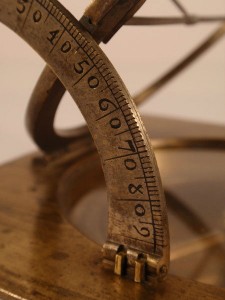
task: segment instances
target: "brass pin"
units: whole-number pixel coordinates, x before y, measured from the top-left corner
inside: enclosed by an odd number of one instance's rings
[[[114,273],[121,276],[125,273],[126,257],[127,256],[123,253],[117,253],[115,257],[115,260]]]
[[[140,283],[144,281],[145,279],[146,265],[144,261],[142,260],[136,260],[135,262],[135,266],[134,281],[138,283]]]

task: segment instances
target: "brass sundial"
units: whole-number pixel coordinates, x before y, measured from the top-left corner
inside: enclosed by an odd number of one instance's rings
[[[225,27],[224,23],[205,41],[201,44],[187,57],[144,91],[133,99],[111,63],[98,45],[101,41],[106,42],[124,25],[189,24],[204,22],[224,21],[225,17],[196,16],[190,15],[179,1],[172,1],[183,14],[181,18],[138,18],[132,17],[143,4],[145,0],[99,0],[93,1],[79,21],[56,0],[0,0],[0,21],[14,31],[23,39],[45,60],[47,64],[34,90],[28,107],[27,124],[31,136],[45,154],[41,156],[29,156],[1,168],[0,175],[2,188],[0,212],[4,231],[0,264],[0,296],[4,299],[142,299],[153,297],[155,292],[156,299],[182,299],[182,286],[188,290],[187,300],[205,297],[224,300],[225,294],[224,290],[183,280],[180,286],[178,278],[168,275],[170,258],[170,243],[166,203],[165,199],[172,198],[169,203],[179,210],[184,221],[190,216],[197,227],[196,231],[208,230],[204,222],[195,221],[195,216],[171,194],[166,189],[166,198],[162,185],[160,175],[151,141],[136,106],[145,100],[197,58],[225,34]],[[75,203],[103,182],[102,169],[107,190],[108,210],[107,236],[102,249],[87,238],[60,218],[60,214],[71,215]],[[87,127],[78,128],[68,135],[61,135],[54,128],[53,124],[56,111],[65,90],[69,91],[87,122]],[[204,136],[177,136],[165,140],[160,137],[153,141],[154,150],[173,149],[205,148],[220,151],[224,149],[225,143],[217,127],[216,135],[212,137]],[[90,212],[87,206],[85,211],[89,217],[96,214],[96,208],[92,204]],[[11,191],[10,186],[17,187],[19,192]],[[17,171],[22,172],[22,176],[11,175]],[[165,130],[168,126],[162,122],[161,125]]]

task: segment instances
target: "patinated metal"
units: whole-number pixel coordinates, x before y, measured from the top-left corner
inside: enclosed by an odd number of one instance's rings
[[[98,150],[101,159],[108,191],[109,207],[108,238],[104,248],[104,261],[114,266],[117,254],[122,251],[126,256],[125,273],[129,273],[138,281],[149,278],[162,278],[166,276],[169,264],[169,241],[167,215],[164,196],[159,173],[149,139],[139,115],[131,98],[120,78],[104,54],[93,39],[73,17],[56,1],[45,0],[29,1],[9,1],[1,0],[0,5],[0,20],[14,30],[34,48],[46,61],[73,97],[85,118]],[[138,276],[136,270],[140,257],[144,262],[146,270],[144,276]]]
[[[195,209],[190,210],[190,203],[201,203],[202,199],[195,197],[186,186],[191,173],[197,180],[201,169],[197,164],[191,164],[191,172],[186,172],[190,167],[190,160],[184,160],[175,153],[172,162],[181,164],[183,169],[182,176],[187,173],[181,189],[178,193],[176,187],[177,178],[172,176],[177,170],[175,164],[171,163],[170,151],[166,151],[163,158],[161,150],[157,148],[156,140],[154,144],[164,174],[170,181],[169,189],[171,194],[168,199],[171,216],[177,215],[181,223],[174,223],[174,218],[170,218],[173,231],[178,238],[172,241],[176,245],[171,254],[173,269],[166,280],[154,285],[147,282],[141,285],[115,275],[103,266],[101,256],[101,246],[92,241],[99,227],[94,227],[88,239],[82,232],[82,227],[86,224],[80,224],[81,228],[72,227],[70,214],[72,210],[89,192],[92,196],[85,211],[89,219],[95,214],[95,224],[99,219],[102,224],[102,217],[98,212],[98,207],[90,203],[97,201],[101,206],[104,202],[104,198],[98,199],[99,195],[94,193],[94,189],[103,183],[104,179],[97,152],[83,154],[84,149],[75,143],[70,152],[70,158],[68,151],[54,158],[47,157],[40,153],[32,154],[0,167],[0,298],[4,300],[19,299],[28,299],[32,300],[41,299],[80,299],[84,300],[97,299],[109,300],[114,299],[122,300],[153,299],[161,300],[188,299],[224,300],[225,290],[216,286],[224,287],[224,234],[222,230],[210,232],[212,228],[203,222]],[[196,136],[220,138],[224,137],[224,127],[208,125],[206,126],[178,121],[170,121],[150,117],[145,119],[146,125],[151,124],[151,129],[153,136],[162,139],[173,136],[179,139],[180,135],[187,139],[193,131]],[[224,184],[221,189],[214,188],[214,199],[222,201],[216,202],[218,206],[223,204],[223,198]],[[188,224],[188,229],[197,232],[197,236],[185,243],[188,238],[184,234],[184,224]],[[213,157],[218,166],[225,161],[224,155],[220,150]],[[173,193],[177,194],[185,189],[186,207],[181,199],[172,199]],[[209,193],[204,198],[204,206],[209,207],[209,216],[211,207],[215,210]],[[207,188],[208,182],[203,181],[201,185],[195,186],[196,195]],[[217,259],[218,263],[213,268],[209,265],[207,273],[203,271],[212,258]],[[220,175],[224,179],[224,171],[222,167],[219,172],[211,171],[210,178]],[[203,158],[202,164],[207,167],[210,157],[210,153]],[[211,221],[217,223],[219,215],[214,214]],[[215,286],[200,283],[203,279],[208,281]],[[217,272],[218,266],[222,266],[219,274]],[[206,172],[202,171],[201,176],[205,176]],[[198,154],[203,157],[203,151]],[[220,218],[222,222],[222,209]]]
[[[42,150],[49,154],[50,168],[54,169],[54,174],[65,167],[72,162],[79,168],[78,161],[90,156],[92,162],[97,154],[91,155],[97,148],[101,161],[107,187],[109,203],[108,233],[106,242],[103,247],[103,261],[105,266],[113,270],[115,274],[132,278],[136,282],[151,282],[162,281],[168,274],[170,246],[167,213],[164,193],[157,165],[148,135],[133,100],[116,71],[98,45],[102,41],[107,42],[124,23],[134,25],[141,22],[134,18],[128,21],[145,1],[141,0],[118,1],[114,0],[103,2],[99,0],[93,2],[79,22],[56,0],[0,0],[0,21],[13,30],[32,46],[43,58],[48,63],[35,89],[29,105],[27,123],[31,135]],[[66,88],[69,91],[86,119],[88,127],[77,128],[68,138],[67,133],[57,134],[53,126],[56,110]],[[170,80],[224,35],[225,28],[223,24],[214,34],[183,61],[136,98],[136,102],[140,103]],[[209,146],[216,149],[224,148],[224,141],[220,139],[184,140],[178,140],[158,141],[158,148],[201,147]],[[213,18],[208,17],[196,18],[188,14],[178,1],[173,1],[184,15],[183,21],[170,20],[169,22],[193,24],[202,21],[213,21],[224,20],[223,16]],[[159,24],[167,21],[160,19]],[[3,287],[0,292],[4,294]],[[145,25],[150,20],[145,20]]]

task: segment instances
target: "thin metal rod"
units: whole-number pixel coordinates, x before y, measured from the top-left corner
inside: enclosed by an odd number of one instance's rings
[[[146,26],[165,25],[178,25],[182,24],[189,25],[194,25],[198,23],[208,23],[212,22],[225,21],[225,16],[197,16],[191,15],[187,17],[134,17],[129,20],[125,25],[134,26],[138,25],[139,26]]]
[[[181,3],[177,0],[171,0],[180,11],[187,17],[189,16],[188,12],[187,11]]]
[[[225,150],[225,139],[217,138],[179,138],[163,139],[159,139],[157,138],[152,140],[152,142],[154,149],[158,150],[162,150],[185,149],[202,149],[221,150]]]
[[[198,58],[207,50],[223,37],[225,33],[225,23],[221,26],[212,34],[199,46],[187,56],[180,62],[171,69],[165,74],[150,85],[145,89],[135,96],[134,95],[134,100],[137,105],[141,104],[155,93],[158,91],[170,81],[177,75],[192,63]]]

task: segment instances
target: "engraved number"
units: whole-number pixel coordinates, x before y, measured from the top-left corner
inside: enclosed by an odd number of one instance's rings
[[[137,165],[135,161],[132,159],[126,159],[124,162],[124,164],[127,170],[131,170],[131,171],[136,169]]]
[[[104,99],[100,99],[99,102],[99,107],[101,110],[102,111],[106,111],[108,110],[110,105],[111,105],[116,109],[118,108],[112,101],[106,98],[102,98]]]
[[[21,14],[23,14],[25,12],[26,8],[25,3],[28,3],[29,0],[17,0],[17,12]]]
[[[49,40],[51,44],[54,45],[54,42],[57,37],[59,33],[59,30],[54,30],[56,31],[51,31],[49,32],[50,36],[46,39],[48,39],[48,42]]]
[[[99,83],[99,79],[95,76],[92,76],[88,78],[88,83],[90,88],[94,89],[98,87]]]
[[[145,209],[143,205],[139,204],[138,203],[135,207],[135,212],[137,216],[142,217],[145,215]]]
[[[121,122],[118,118],[114,118],[110,120],[110,124],[113,129],[119,129],[121,126]]]
[[[81,74],[84,72],[84,67],[85,65],[88,66],[90,65],[88,61],[86,60],[84,60],[76,64],[74,64],[74,69],[76,73]],[[91,84],[93,84],[93,86],[95,86],[95,83],[96,85],[98,79],[95,76],[94,78],[96,78],[96,81],[93,79]],[[89,85],[90,87],[95,88],[96,87],[94,87],[90,86],[90,82]]]
[[[129,147],[130,148],[118,147],[118,149],[127,150],[132,152],[136,152],[136,149],[134,145],[132,140],[126,140],[127,143]]]
[[[67,53],[71,50],[72,46],[70,42],[68,41],[67,41],[62,45],[61,50],[63,53]]]
[[[128,189],[131,194],[134,194],[138,192],[141,194],[143,194],[143,186],[141,185],[136,186],[133,184],[129,184]]]
[[[143,227],[139,230],[134,224],[133,226],[139,235],[140,235],[144,237],[149,237],[150,235],[150,231],[147,227]]]
[[[41,11],[40,10],[36,10],[38,11],[34,12],[33,17],[34,22],[36,23],[40,22],[40,21],[42,17]]]

